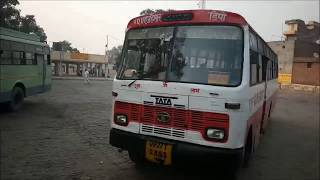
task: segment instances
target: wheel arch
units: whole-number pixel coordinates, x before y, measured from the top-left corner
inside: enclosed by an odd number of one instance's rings
[[[254,143],[254,137],[253,130],[253,126],[251,123],[250,127],[249,127],[245,137],[245,145],[246,147],[249,139],[250,137],[251,142],[250,140],[251,149],[253,147]]]
[[[16,87],[18,87],[22,89],[24,94],[24,97],[26,97],[26,89],[25,85],[21,82],[16,82],[15,85],[14,85],[12,90]]]

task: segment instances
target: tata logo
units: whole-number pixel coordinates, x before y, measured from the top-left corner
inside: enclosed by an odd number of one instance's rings
[[[172,99],[178,99],[178,97],[161,96],[154,95],[151,95],[149,96],[154,97],[156,102],[155,103],[155,104],[162,105],[171,106],[172,104]]]
[[[159,112],[157,115],[157,120],[162,123],[168,123],[170,119],[170,115],[166,112]]]
[[[167,105],[172,105],[171,99],[170,98],[156,97],[155,96],[156,104]]]

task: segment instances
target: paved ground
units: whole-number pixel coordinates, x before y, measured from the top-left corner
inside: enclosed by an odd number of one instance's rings
[[[111,108],[110,100],[111,96],[111,81],[95,81],[90,85],[84,85],[82,81],[72,80],[55,80],[52,91],[46,94],[28,98],[23,109],[17,113],[0,112],[1,149],[0,156],[1,175],[0,179],[131,179],[175,180],[182,179],[209,179],[198,175],[203,173],[199,170],[187,171],[179,169],[158,167],[138,168],[131,162],[125,152],[120,153],[108,144],[109,116]],[[249,168],[242,169],[238,176],[240,180],[281,180],[285,179],[296,180],[306,179],[311,180],[319,179],[319,96],[314,94],[281,90],[279,94],[278,103],[273,114],[268,130],[261,140],[262,141],[252,160]],[[213,179],[224,179],[222,178],[209,178]],[[215,174],[214,170],[210,173]],[[193,164],[189,166],[197,166]]]

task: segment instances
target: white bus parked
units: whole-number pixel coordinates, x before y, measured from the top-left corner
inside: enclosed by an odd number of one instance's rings
[[[246,162],[257,145],[261,134],[265,130],[271,111],[275,104],[275,95],[278,88],[277,79],[277,56],[271,49],[246,21],[242,16],[230,12],[211,10],[187,10],[141,16],[133,19],[128,23],[125,40],[122,52],[122,60],[118,73],[113,82],[113,111],[110,135],[110,144],[121,149],[128,150],[130,158],[137,163],[145,160],[166,165],[177,164],[181,162],[198,160],[218,163],[227,160],[236,160],[236,162]]]

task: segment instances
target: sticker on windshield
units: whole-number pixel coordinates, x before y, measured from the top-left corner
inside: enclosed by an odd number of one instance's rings
[[[208,75],[208,84],[229,84],[229,77],[230,77],[229,73],[217,72],[212,72],[211,74],[211,71]]]

